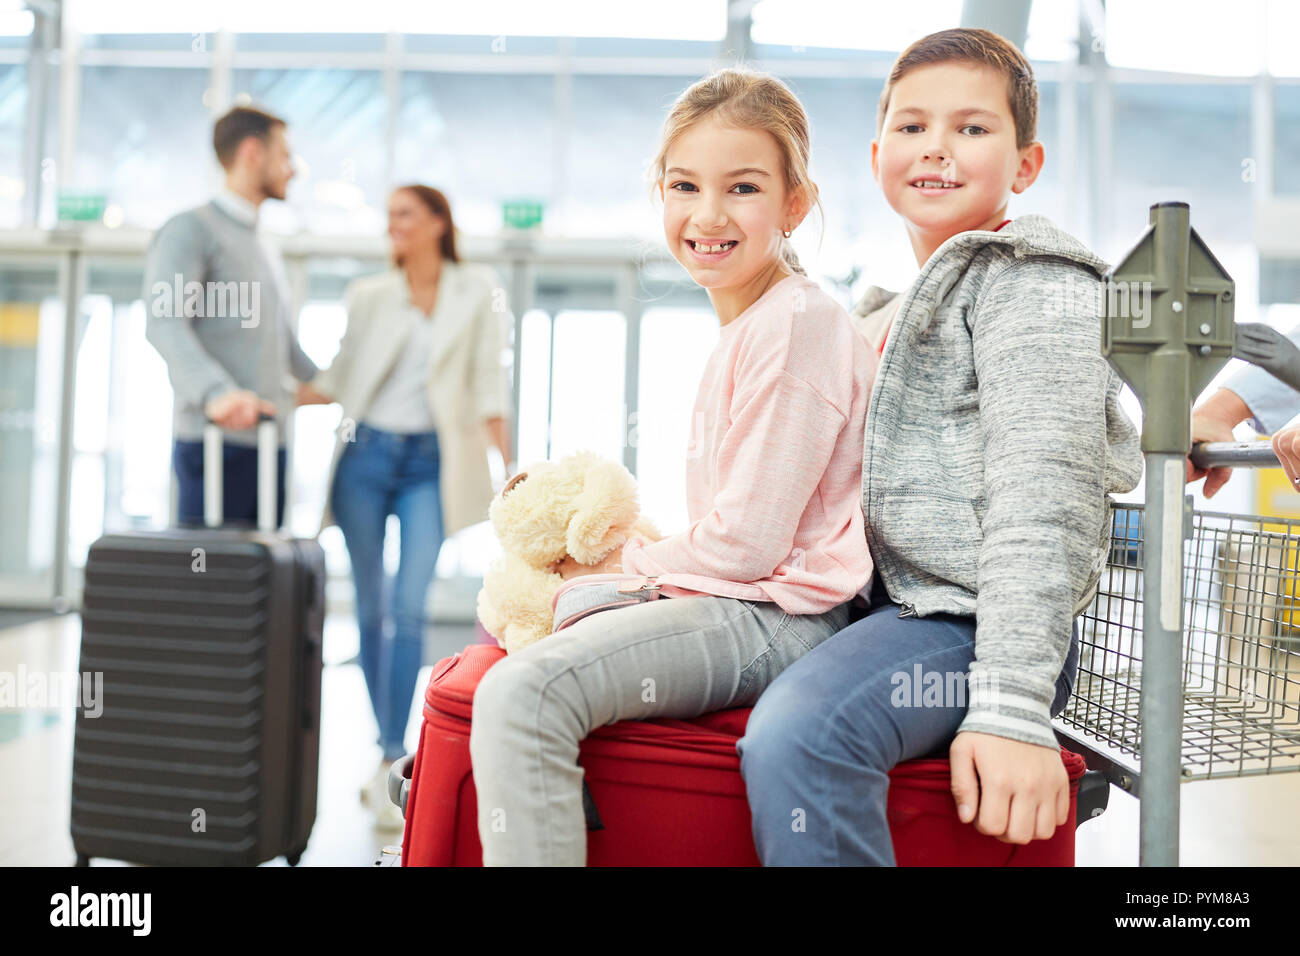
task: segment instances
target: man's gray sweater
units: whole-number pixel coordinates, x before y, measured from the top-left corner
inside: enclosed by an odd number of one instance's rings
[[[282,442],[287,418],[294,412],[293,394],[286,386],[286,372],[303,382],[311,380],[318,370],[293,335],[289,302],[281,280],[253,225],[238,220],[215,202],[174,215],[155,235],[148,250],[143,292],[146,309],[146,337],[165,360],[175,396],[174,439],[196,441],[202,438],[206,402],[228,391],[247,388],[276,405]],[[227,442],[251,446],[256,444],[256,429],[225,432]]]
[[[1108,494],[1130,491],[1141,477],[1143,463],[1136,429],[1117,404],[1121,381],[1101,354],[1101,280],[1106,264],[1044,217],[1026,215],[997,232],[969,231],[952,237],[933,253],[899,304],[873,388],[865,425],[863,500],[871,552],[883,584],[906,615],[957,614],[976,617],[975,661],[971,667],[968,712],[958,731],[980,732],[1056,748],[1048,711],[1069,647],[1072,620],[1094,591],[1109,548]],[[878,310],[895,295],[873,287],[854,310],[860,318]]]

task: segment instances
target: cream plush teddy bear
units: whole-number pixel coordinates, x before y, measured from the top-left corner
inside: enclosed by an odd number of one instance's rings
[[[556,569],[568,559],[582,565],[596,566],[615,556],[634,534],[653,541],[661,538],[653,524],[641,516],[635,480],[625,466],[582,451],[555,462],[541,462],[514,476],[491,504],[488,514],[505,553],[490,566],[477,600],[479,621],[510,654],[552,633],[553,596],[564,580]]]

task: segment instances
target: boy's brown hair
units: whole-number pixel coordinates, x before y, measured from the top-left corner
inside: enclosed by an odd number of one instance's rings
[[[1009,108],[1015,124],[1017,149],[1023,148],[1036,140],[1038,93],[1032,69],[1021,51],[1006,39],[988,30],[973,28],[953,28],[925,36],[908,47],[894,63],[881,95],[878,108],[877,136],[879,136],[889,105],[893,87],[903,76],[917,68],[940,63],[963,62],[991,67],[1006,77]]]
[[[260,109],[240,106],[232,109],[218,119],[214,126],[213,139],[214,150],[222,167],[229,170],[240,144],[248,137],[255,137],[265,142],[273,128],[286,126],[285,121],[279,117]]]

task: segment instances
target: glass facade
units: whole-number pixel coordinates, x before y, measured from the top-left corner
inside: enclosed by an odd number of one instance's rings
[[[23,170],[27,112],[27,72],[24,65],[0,65],[0,228],[14,228],[22,221],[22,203],[29,185],[25,180]]]
[[[398,5],[378,3],[365,25],[324,9],[309,33],[248,5],[204,7],[191,32],[175,9],[118,4],[113,15],[86,12],[65,70],[54,57],[42,75],[30,69],[28,35],[0,35],[0,229],[53,227],[61,191],[103,197],[103,220],[75,231],[76,256],[21,246],[0,252],[0,595],[51,593],[60,554],[74,570],[101,530],[165,526],[171,515],[169,384],[161,360],[145,340],[139,278],[148,231],[218,189],[222,176],[211,150],[211,121],[234,102],[260,105],[285,117],[297,172],[286,201],[263,206],[263,227],[284,239],[302,344],[320,365],[331,361],[346,324],[341,292],[351,278],[383,268],[387,193],[398,184],[422,181],[447,193],[461,233],[491,251],[518,317],[517,459],[521,463],[585,448],[635,464],[646,510],[668,532],[686,522],[682,480],[694,387],[717,332],[707,300],[664,255],[660,211],[646,177],[668,107],[689,83],[724,61],[725,4],[716,1],[651,27],[608,11],[586,26],[611,36],[555,36],[538,29],[496,33],[485,12],[468,8],[444,23],[427,11],[408,23]],[[1048,160],[1035,186],[1011,202],[1011,214],[1046,214],[1113,261],[1142,230],[1150,203],[1174,198],[1191,203],[1194,223],[1238,281],[1237,319],[1288,324],[1295,315],[1284,278],[1300,270],[1300,248],[1284,235],[1261,235],[1260,207],[1300,195],[1300,84],[1287,53],[1224,55],[1213,69],[1183,57],[1144,59],[1133,38],[1148,12],[1118,0],[1106,5],[1113,31],[1090,35],[1086,5],[1033,3],[1026,49],[1039,76],[1039,129]],[[959,21],[961,3],[943,3],[912,14],[873,5],[845,20],[841,4],[765,0],[754,7],[748,50],[753,64],[780,74],[809,111],[821,207],[795,235],[794,244],[809,273],[847,305],[869,284],[902,288],[917,269],[901,224],[873,181],[869,163],[877,103],[894,53],[913,38]],[[297,535],[316,533],[338,409],[313,406],[295,416],[290,526]],[[491,535],[479,526],[446,546],[439,577],[473,578],[491,554]],[[543,218],[528,247],[502,225],[505,205],[539,203]],[[1287,11],[1272,0],[1249,0],[1235,18],[1280,17]],[[324,539],[332,575],[347,574],[341,539],[332,531]],[[1217,42],[1248,46],[1259,30],[1236,22]],[[67,485],[66,535],[57,547],[60,479]],[[1111,64],[1100,70],[1078,53],[1080,23],[1085,44]],[[33,77],[43,77],[43,115],[32,118]],[[44,130],[40,150],[30,149],[34,121]],[[62,296],[75,289],[77,308],[70,319]],[[616,254],[590,256],[607,242]]]
[[[176,212],[203,201],[217,183],[217,165],[212,153],[210,114],[204,102],[211,76],[204,69],[121,66],[87,66],[82,69],[74,167],[58,186],[100,195],[122,211],[121,225],[155,228]]]

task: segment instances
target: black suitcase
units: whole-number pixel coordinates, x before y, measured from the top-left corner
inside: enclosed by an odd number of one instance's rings
[[[101,714],[93,716],[81,707],[76,718],[71,803],[71,832],[79,866],[95,856],[158,865],[253,865],[283,854],[293,866],[306,847],[316,814],[325,568],[322,549],[315,539],[293,539],[272,529],[275,512],[275,423],[259,425],[259,530],[207,528],[104,535],[92,546],[86,563],[80,672],[103,673]],[[205,438],[206,524],[220,514],[220,434],[213,425]]]

